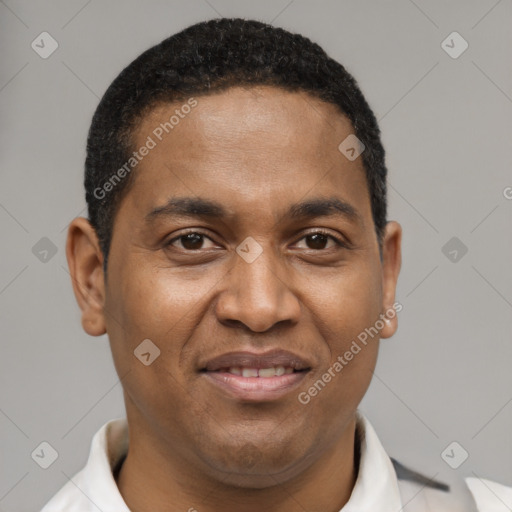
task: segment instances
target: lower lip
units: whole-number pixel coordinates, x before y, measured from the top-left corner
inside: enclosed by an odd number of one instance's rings
[[[247,401],[260,402],[276,400],[286,395],[298,387],[304,378],[307,372],[304,371],[272,377],[246,377],[224,372],[205,372],[203,375],[213,384],[232,397],[241,400]]]

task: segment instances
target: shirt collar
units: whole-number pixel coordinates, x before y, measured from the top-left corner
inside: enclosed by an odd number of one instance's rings
[[[468,487],[471,492],[479,510],[491,512],[509,512],[512,508],[512,487],[508,487],[499,483],[477,477],[466,477],[465,481]]]
[[[368,419],[357,410],[356,415],[356,440],[359,444],[360,459],[358,476],[349,500],[340,512],[380,512],[399,511],[402,506],[396,475],[391,460],[385,451]],[[91,510],[98,508],[104,512],[130,512],[119,491],[113,475],[113,471],[120,459],[127,454],[129,437],[128,426],[126,418],[119,418],[110,421],[103,425],[93,438],[90,453],[86,466],[74,481],[75,491],[79,489],[94,505]]]
[[[396,475],[391,461],[384,449],[374,429],[368,419],[357,410],[356,415],[356,439],[360,444],[360,457],[358,477],[349,500],[340,512],[380,512],[399,511],[402,507],[401,499]]]
[[[102,426],[100,430],[94,435],[88,460],[83,472],[82,479],[83,485],[82,489],[85,495],[103,512],[130,512],[120,493],[113,475],[113,470],[119,460],[127,454],[129,437],[128,425],[125,417],[111,420]]]

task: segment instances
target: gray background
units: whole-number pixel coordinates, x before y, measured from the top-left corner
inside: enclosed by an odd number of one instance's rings
[[[403,263],[397,297],[403,305],[396,337],[382,342],[380,357],[371,388],[361,405],[391,455],[429,476],[459,485],[461,477],[478,475],[512,486],[512,271],[512,203],[503,193],[512,185],[510,136],[512,132],[512,4],[511,0],[453,1],[320,1],[282,0],[254,2],[225,0],[163,1],[6,1],[0,2],[0,39],[2,62],[0,79],[1,161],[0,222],[2,237],[0,260],[0,320],[1,324],[0,417],[1,439],[0,512],[37,510],[85,464],[93,434],[107,420],[124,415],[121,388],[114,370],[106,336],[92,339],[82,331],[65,259],[66,226],[73,217],[86,214],[82,178],[86,134],[96,103],[114,77],[143,50],[190,24],[222,15],[256,18],[299,32],[318,42],[356,77],[381,123],[389,170],[390,217],[399,220],[404,228]],[[456,470],[449,468],[440,455],[453,440],[469,452],[469,458]],[[46,471],[36,464],[30,454],[44,440],[57,450],[59,457]],[[31,43],[43,31],[49,32],[60,46],[48,59],[42,59],[31,47]],[[459,32],[470,47],[455,60],[440,45],[453,30]],[[454,263],[441,251],[444,245],[455,235],[469,250]],[[32,249],[45,236],[55,244],[58,253],[42,262]]]

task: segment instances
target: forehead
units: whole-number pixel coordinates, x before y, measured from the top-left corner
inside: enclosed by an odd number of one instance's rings
[[[134,132],[135,148],[143,147],[151,139],[153,147],[137,166],[134,183],[129,195],[148,210],[166,202],[170,197],[178,195],[215,197],[225,203],[242,201],[255,205],[259,199],[278,206],[288,197],[294,196],[293,203],[306,194],[332,196],[334,190],[345,200],[350,199],[363,204],[361,209],[370,211],[364,169],[361,158],[350,162],[338,149],[339,144],[354,131],[350,122],[334,105],[322,101],[304,92],[292,92],[269,86],[247,88],[236,87],[205,96],[199,96],[172,103],[158,105],[144,117]]]
[[[345,136],[354,131],[350,122],[340,111],[336,105],[325,102],[302,91],[294,92],[271,86],[257,86],[255,87],[234,87],[208,95],[198,96],[194,98],[198,105],[193,108],[188,108],[189,98],[169,104],[161,104],[151,110],[143,119],[134,133],[138,143],[143,143],[147,135],[153,133],[158,138],[159,134],[176,150],[183,149],[182,156],[195,154],[194,149],[199,151],[207,146],[211,149],[217,144],[221,144],[240,154],[251,149],[253,143],[261,143],[265,138],[265,149],[283,149],[283,145],[296,145],[300,141],[301,153],[309,156],[334,150]],[[182,139],[194,140],[194,147],[181,147]],[[161,125],[171,120],[172,126],[167,133]]]

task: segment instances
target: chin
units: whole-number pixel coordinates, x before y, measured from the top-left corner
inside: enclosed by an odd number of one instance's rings
[[[303,443],[298,446],[294,446],[290,443],[284,442],[280,444],[266,442],[259,445],[252,442],[241,442],[236,446],[226,446],[221,453],[210,454],[205,458],[213,477],[225,484],[235,487],[258,489],[270,487],[288,480],[303,470],[306,465],[306,455]]]

